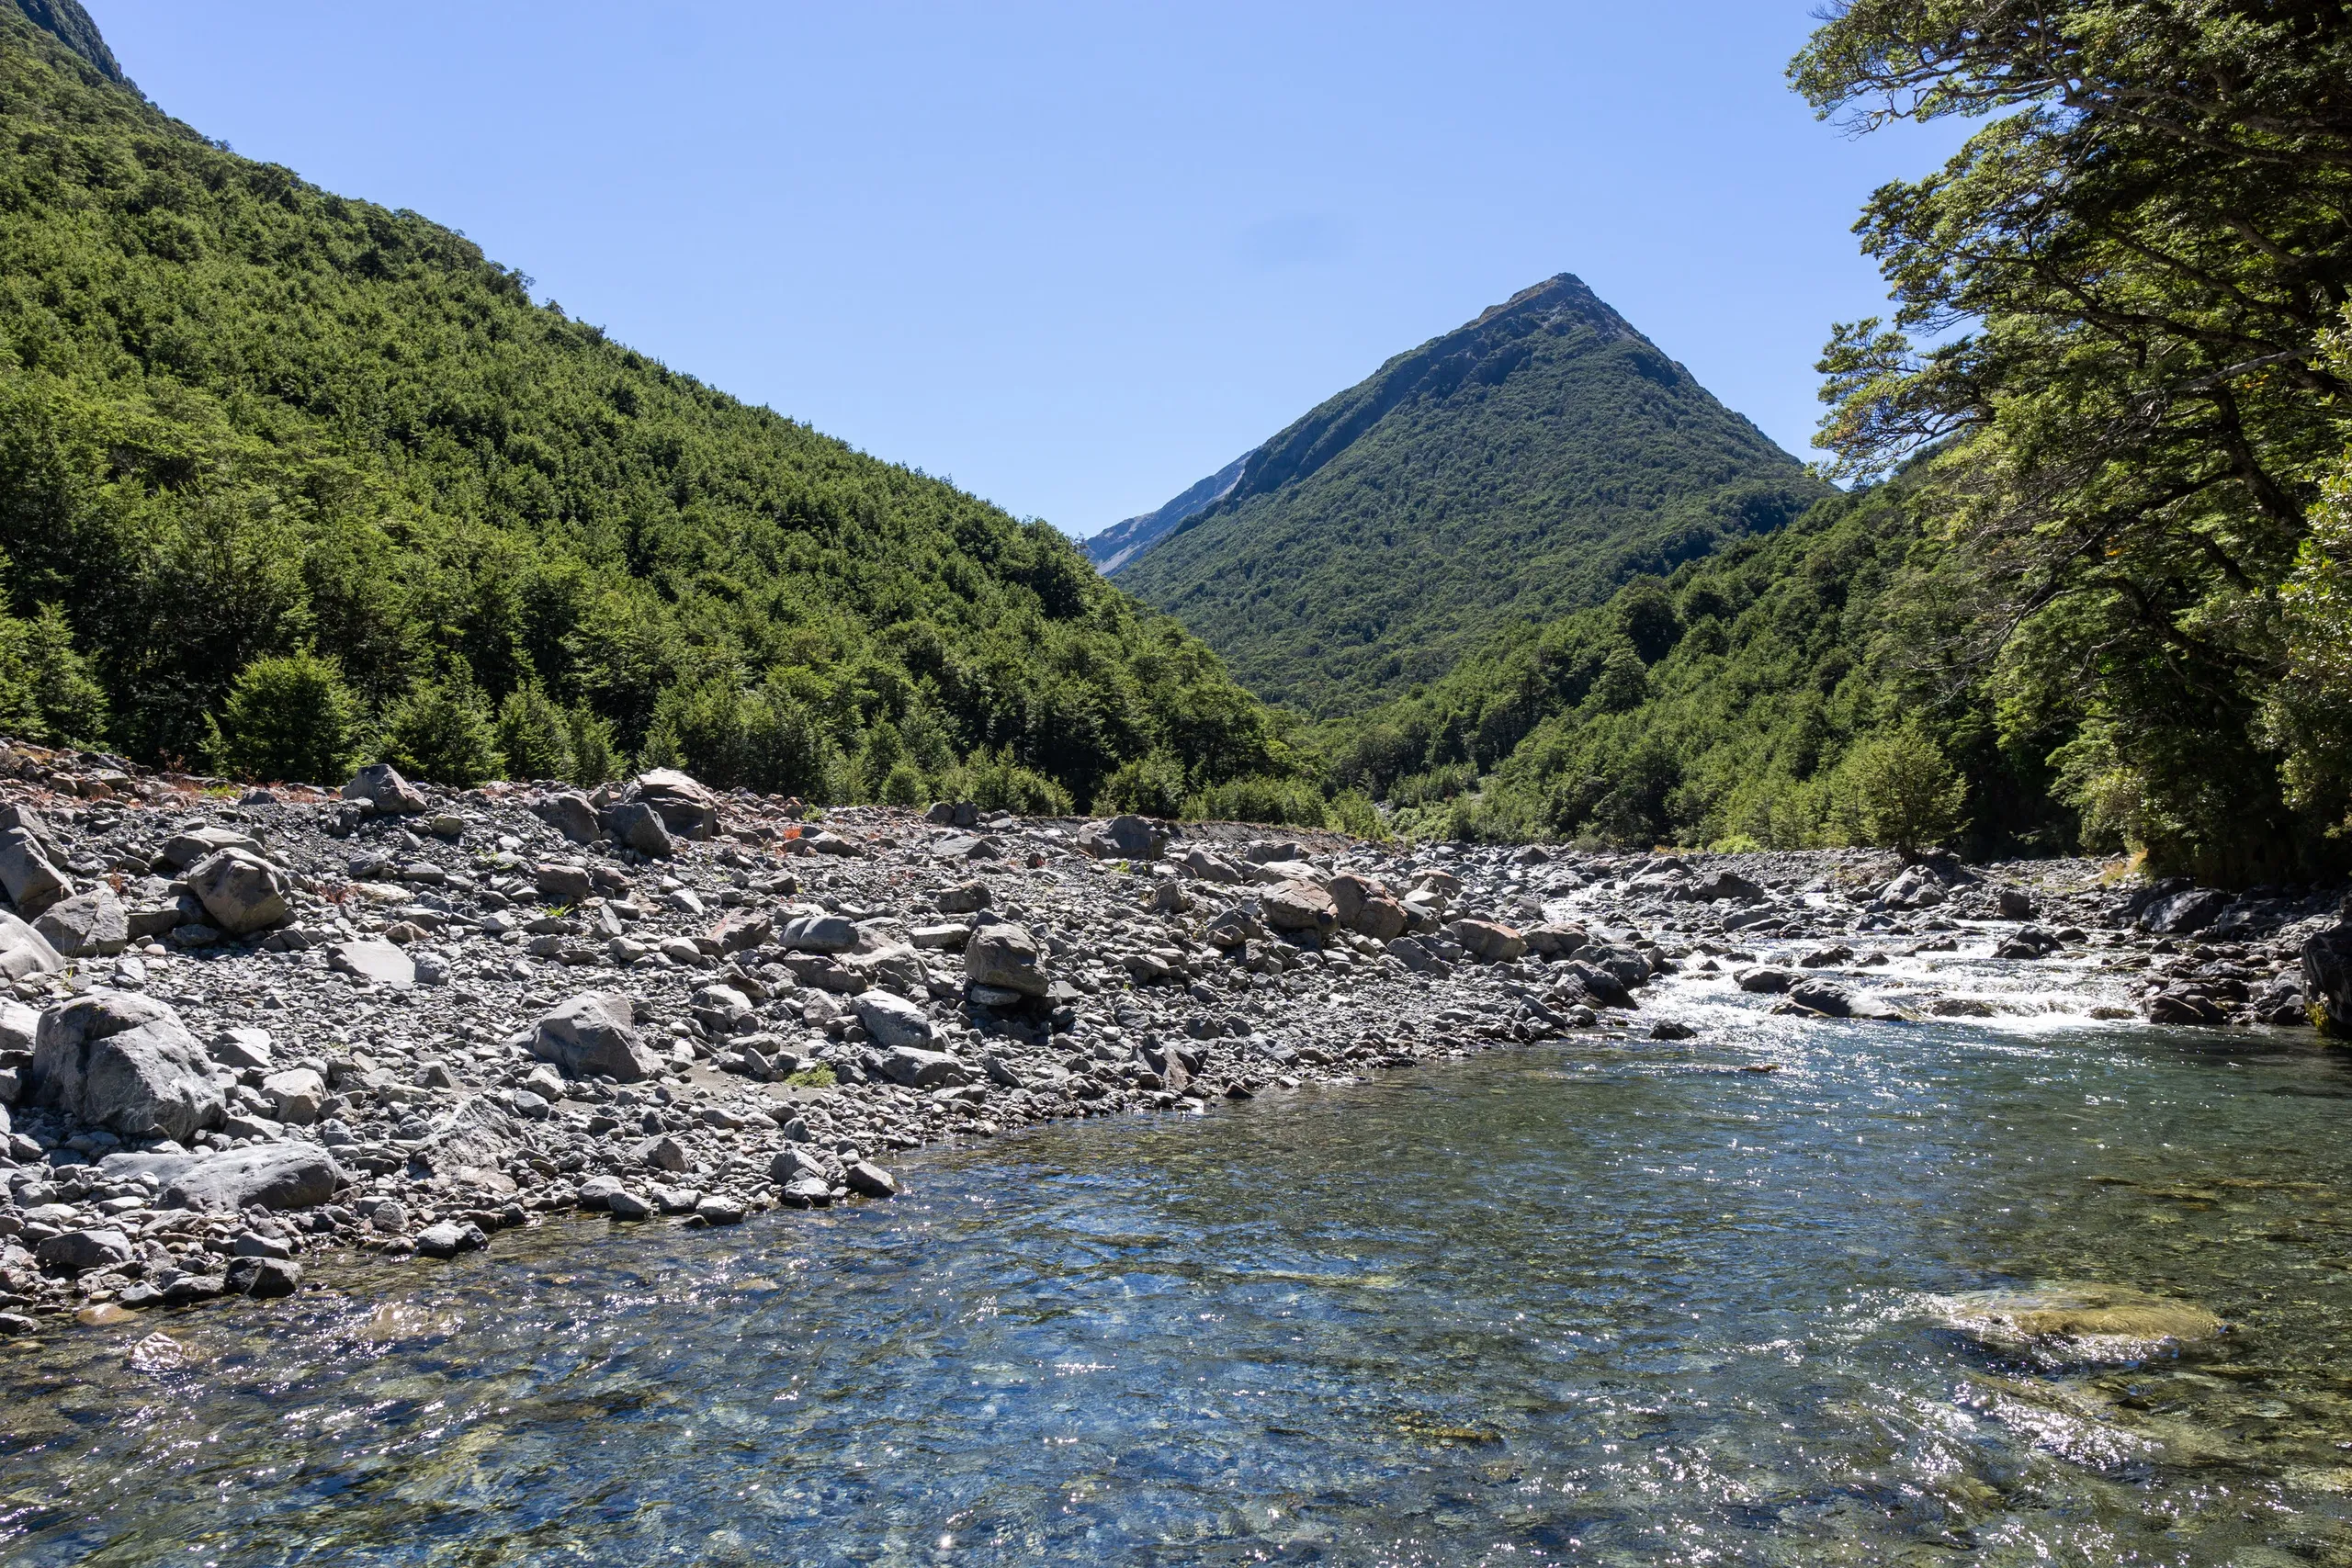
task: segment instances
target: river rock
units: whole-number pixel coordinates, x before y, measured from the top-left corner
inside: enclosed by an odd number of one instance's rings
[[[1131,860],[1150,860],[1159,858],[1170,837],[1165,827],[1136,815],[1124,815],[1088,824],[1077,836],[1076,843],[1080,850],[1098,858],[1120,858]]]
[[[2217,889],[2194,888],[2158,899],[2143,910],[2137,919],[2141,929],[2158,935],[2191,934],[2211,924],[2233,901],[2232,896]]]
[[[130,935],[127,911],[112,887],[101,882],[87,891],[60,899],[41,914],[33,926],[62,956],[69,958],[108,956],[120,953],[128,945]]]
[[[488,1244],[488,1235],[476,1224],[444,1221],[421,1231],[415,1238],[415,1250],[420,1256],[435,1258],[451,1258],[462,1252],[483,1249]]]
[[[397,990],[412,989],[417,981],[414,961],[398,945],[378,939],[365,939],[338,942],[327,950],[328,967]]]
[[[317,1071],[305,1067],[296,1067],[265,1077],[259,1090],[271,1100],[278,1121],[291,1125],[308,1126],[317,1120],[326,1095],[326,1083]]]
[[[900,1190],[897,1179],[888,1171],[866,1161],[858,1160],[848,1163],[843,1174],[843,1184],[858,1195],[876,1199],[894,1198]]]
[[[542,898],[552,904],[578,907],[594,893],[594,884],[588,868],[576,863],[545,862],[534,866],[534,887]]]
[[[941,890],[933,896],[935,908],[944,915],[973,914],[989,908],[991,901],[991,891],[985,883],[975,881],[962,884]]]
[[[287,896],[290,889],[283,871],[248,851],[231,848],[217,851],[187,870],[185,877],[190,890],[202,904],[213,926],[231,936],[243,937],[284,923],[289,912]]]
[[[912,1088],[960,1087],[974,1081],[972,1073],[960,1060],[949,1053],[903,1046],[889,1050],[882,1058],[883,1070],[895,1081]]]
[[[67,966],[65,959],[42,934],[15,915],[0,912],[0,975],[12,981],[26,979],[37,975],[62,973]]]
[[[1491,962],[1509,962],[1521,957],[1527,950],[1527,942],[1518,931],[1497,922],[1462,918],[1451,923],[1447,931],[1462,947],[1479,957]]]
[[[71,892],[71,884],[53,863],[40,839],[25,827],[0,829],[0,885],[21,915],[37,916]]]
[[[1788,971],[1768,966],[1762,966],[1746,971],[1737,976],[1736,982],[1741,991],[1758,994],[1781,994],[1789,991],[1793,978]]]
[[[126,1234],[119,1228],[69,1230],[39,1242],[33,1256],[40,1268],[51,1272],[71,1275],[127,1265],[138,1258],[138,1251]]]
[[[709,840],[718,832],[719,821],[717,798],[708,789],[683,772],[673,769],[654,769],[637,777],[628,798],[653,808],[669,834],[695,840]]]
[[[586,795],[576,792],[563,792],[540,798],[530,807],[534,814],[572,843],[585,846],[597,842],[602,836],[595,809]]]
[[[608,1077],[624,1083],[652,1077],[661,1070],[661,1060],[643,1043],[634,1025],[633,1004],[627,995],[606,991],[578,994],[541,1019],[528,1035],[530,1054],[572,1077]]]
[[[2097,1283],[2054,1282],[2024,1289],[1970,1292],[1931,1300],[1931,1312],[1949,1326],[1990,1348],[2005,1351],[2030,1350],[2066,1360],[2135,1361],[2165,1345],[2196,1342],[2225,1332],[2228,1325],[2204,1306],[2122,1286]]]
[[[169,1005],[141,995],[96,989],[43,1012],[39,1025],[30,1077],[33,1104],[65,1111],[76,1120],[129,1137],[162,1136],[184,1141],[197,1131],[218,1124],[225,1112],[224,1095],[210,1075],[209,1057]]]
[[[674,855],[674,845],[660,814],[651,805],[641,801],[628,801],[614,807],[611,818],[611,833],[615,842],[641,855],[652,858],[669,858]]]
[[[99,1162],[100,1174],[112,1181],[144,1176],[154,1179],[164,1207],[236,1213],[254,1206],[278,1212],[311,1208],[330,1201],[346,1178],[329,1150],[312,1142],[291,1140],[217,1152],[168,1154],[122,1153],[108,1155]]]
[[[812,914],[795,918],[787,922],[777,937],[778,945],[792,951],[829,953],[847,952],[857,945],[860,934],[854,922],[837,914]]]
[[[1015,992],[1027,997],[1045,997],[1049,984],[1043,968],[1037,944],[1028,931],[1017,925],[998,921],[978,928],[967,944],[964,957],[967,978],[971,985]]]
[[[1277,931],[1327,935],[1336,929],[1338,922],[1337,907],[1331,896],[1321,888],[1305,881],[1284,881],[1266,887],[1258,897],[1261,919]]]
[[[342,789],[343,797],[367,801],[376,811],[395,815],[410,816],[424,814],[430,807],[424,794],[411,784],[390,763],[379,763],[361,769]]]
[[[1826,1018],[1847,1018],[1854,1011],[1851,998],[1845,988],[1818,976],[1808,976],[1792,984],[1788,990],[1788,1005]]]
[[[2301,994],[2311,1020],[2327,1037],[2352,1041],[2352,924],[2342,924],[2307,938],[2301,953]]]
[[[902,997],[876,988],[858,995],[852,1005],[860,1021],[877,1044],[887,1049],[898,1047],[927,1047],[935,1039],[936,1030],[919,1006]]]

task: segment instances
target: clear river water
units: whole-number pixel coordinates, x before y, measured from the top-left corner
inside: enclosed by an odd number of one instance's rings
[[[555,1224],[451,1264],[354,1265],[291,1303],[234,1303],[0,1350],[0,1564],[1022,1563],[1695,1563],[2276,1564],[2352,1562],[2352,1066],[2307,1036],[2098,1025],[2062,1010],[1985,1023],[1835,1024],[1767,1017],[1728,988],[1681,984],[1657,1005],[1703,1025],[1684,1043],[1589,1037],[1266,1098],[1203,1118],[1118,1118],[911,1156],[910,1197],[815,1215],[775,1213],[726,1231]],[[2228,1333],[2138,1361],[1991,1349],[1951,1325],[1949,1296],[2056,1280],[2122,1284],[2210,1307]],[[137,1371],[130,1347],[161,1327],[187,1349],[184,1369]]]

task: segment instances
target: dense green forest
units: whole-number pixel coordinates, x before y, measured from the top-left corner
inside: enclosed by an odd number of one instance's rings
[[[1088,802],[1123,763],[1179,757],[1186,792],[1295,769],[1272,718],[1200,642],[1101,581],[1059,534],[703,386],[531,299],[528,283],[445,227],[316,189],[285,169],[237,157],[153,107],[119,76],[72,0],[0,8],[0,718],[14,734],[109,747],[139,759],[278,777],[384,754],[435,778],[605,773],[631,760],[680,761],[709,778],[833,799],[957,793],[1041,806]]]
[[[1371,378],[1317,407],[1250,456],[1234,487],[1118,570],[1119,583],[1204,637],[1251,690],[1325,716],[1359,710],[1441,674],[1499,627],[1592,604],[1637,573],[1669,570],[1727,540],[1772,530],[1793,517],[1826,489],[1745,420],[1722,405],[1576,278],[1563,275],[1523,291],[1465,326],[1391,360]]]

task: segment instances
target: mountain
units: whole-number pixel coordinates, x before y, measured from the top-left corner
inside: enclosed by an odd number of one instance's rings
[[[1722,404],[1574,276],[1564,274],[1521,292],[1466,325],[1388,361],[1371,378],[1317,407],[1249,456],[1232,486],[1119,568],[1119,584],[1204,637],[1253,691],[1326,715],[1359,710],[1435,677],[1508,621],[1549,617],[1601,599],[1636,573],[1667,571],[1733,537],[1777,529],[1826,491],[1800,463]]]
[[[0,723],[17,735],[102,744],[151,762],[223,758],[215,724],[248,722],[299,654],[333,660],[368,726],[439,738],[458,772],[543,757],[556,710],[579,735],[601,727],[639,757],[680,761],[723,784],[748,782],[836,800],[965,788],[1085,803],[1123,763],[1182,756],[1190,788],[1288,769],[1272,721],[1198,641],[1105,582],[1062,536],[673,371],[531,296],[525,279],[447,227],[314,187],[287,169],[234,156],[141,98],[74,0],[0,0]],[[503,751],[476,743],[496,712]]]
[[[1200,480],[1158,509],[1117,523],[1081,542],[1089,559],[1106,576],[1116,572],[1170,530],[1229,493],[1240,477],[1251,454],[1245,454],[1209,477]]]

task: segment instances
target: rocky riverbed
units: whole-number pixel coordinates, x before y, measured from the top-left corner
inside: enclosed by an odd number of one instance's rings
[[[337,1249],[430,1258],[479,1248],[556,1212],[601,1210],[617,1224],[733,1224],[754,1210],[888,1200],[894,1152],[1058,1118],[1214,1110],[1221,1101],[1577,1031],[1673,1041],[1701,1029],[1656,1001],[1666,979],[1732,984],[1802,1018],[1991,1018],[2007,1003],[1935,978],[1936,954],[2048,966],[2052,994],[2088,1015],[2228,1028],[2346,1017],[2347,936],[2333,890],[2276,887],[2231,896],[2072,860],[1973,867],[1864,852],[1623,855],[1533,847],[1395,846],[1227,824],[1021,819],[956,806],[823,811],[656,773],[591,793],[515,784],[447,795],[372,768],[343,787],[254,790],[134,770],[116,759],[12,746],[0,758],[0,974],[9,988],[0,1010],[0,1333],[107,1321],[228,1294],[289,1296]],[[1901,989],[1868,982],[1898,963],[1920,973]]]

